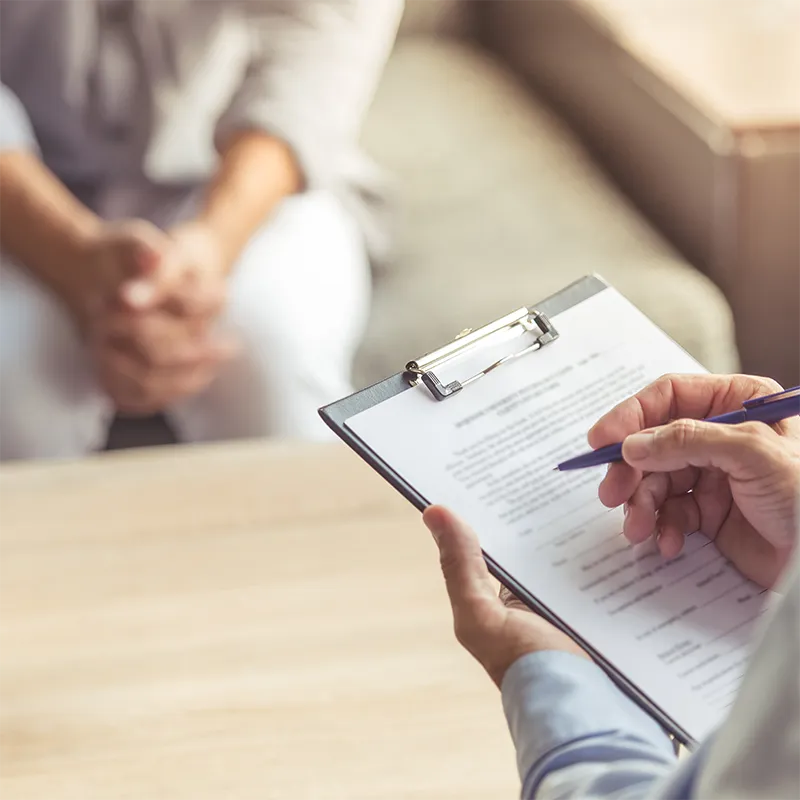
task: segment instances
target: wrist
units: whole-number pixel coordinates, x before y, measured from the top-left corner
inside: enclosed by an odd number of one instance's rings
[[[567,657],[580,659],[594,663],[589,655],[569,638],[564,635],[565,642],[559,640],[561,633],[558,638],[554,638],[553,641],[544,642],[540,645],[521,646],[495,659],[487,659],[483,666],[494,683],[501,689],[507,673],[519,662],[531,656],[535,656],[542,659]],[[561,655],[557,656],[547,655],[556,653]]]
[[[85,330],[89,314],[89,309],[93,287],[92,282],[94,253],[102,235],[104,224],[101,219],[88,210],[80,209],[80,213],[76,213],[64,229],[62,259],[63,271],[61,279],[54,281],[54,289],[80,329]]]
[[[224,280],[230,272],[238,257],[241,248],[218,226],[202,215],[192,220],[183,223],[170,230],[170,236],[180,249],[186,261],[199,267],[205,275]]]
[[[229,269],[233,266],[253,235],[261,228],[277,206],[287,197],[301,188],[301,178],[291,150],[285,143],[263,132],[255,130],[240,130],[221,143],[219,168],[208,188],[196,221],[212,234]]]
[[[245,246],[249,237],[243,239],[227,224],[225,219],[209,210],[200,214],[194,219],[176,227],[172,232],[177,239],[191,241],[195,247],[202,247],[206,252],[206,261],[214,265],[214,269],[220,273],[223,277],[229,274]]]

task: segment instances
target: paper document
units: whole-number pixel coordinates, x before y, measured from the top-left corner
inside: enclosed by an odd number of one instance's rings
[[[565,473],[552,471],[556,464],[587,449],[586,431],[605,411],[666,372],[703,372],[703,368],[617,292],[609,287],[552,318],[561,338],[537,351],[508,363],[444,402],[436,402],[424,386],[415,386],[349,419],[345,425],[428,501],[450,507],[475,529],[487,554],[696,741],[703,738],[726,714],[745,669],[753,626],[765,606],[765,593],[740,575],[700,533],[692,534],[679,557],[666,561],[651,543],[633,547],[622,537],[622,510],[607,510],[596,497],[605,467]],[[525,342],[524,335],[476,350],[437,369],[442,382],[466,378]]]

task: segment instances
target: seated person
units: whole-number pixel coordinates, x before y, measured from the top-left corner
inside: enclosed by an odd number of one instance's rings
[[[113,415],[165,412],[181,440],[198,441],[247,436],[316,437],[326,435],[316,407],[348,393],[351,362],[367,319],[369,295],[368,232],[376,229],[369,173],[355,151],[360,125],[393,42],[402,9],[402,0],[302,0],[298,2],[207,0],[25,0],[0,6],[0,187],[2,267],[0,289],[0,458],[77,456],[103,447]]]
[[[589,434],[594,448],[623,440],[623,462],[612,465],[600,487],[600,500],[609,507],[626,504],[624,535],[635,544],[654,537],[663,556],[674,557],[681,551],[685,535],[700,530],[747,577],[784,595],[769,618],[727,721],[690,757],[678,765],[671,742],[660,727],[620,691],[576,643],[504,591],[497,598],[476,536],[443,507],[428,508],[424,518],[438,545],[458,638],[502,690],[503,703],[517,752],[524,797],[542,800],[578,798],[800,798],[800,554],[798,550],[798,501],[800,497],[800,417],[771,426],[756,422],[728,426],[680,418],[702,418],[741,408],[742,401],[781,390],[773,381],[745,376],[695,376],[664,377],[604,416]]]

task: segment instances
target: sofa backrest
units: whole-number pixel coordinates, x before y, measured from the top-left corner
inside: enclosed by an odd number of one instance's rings
[[[406,8],[400,30],[400,36],[417,35],[443,35],[462,36],[468,34],[471,6],[477,0],[406,0]]]

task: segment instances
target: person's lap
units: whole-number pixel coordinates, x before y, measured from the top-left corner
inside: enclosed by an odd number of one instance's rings
[[[198,441],[248,436],[323,438],[327,432],[315,413],[318,406],[349,391],[350,364],[367,319],[369,295],[369,269],[361,232],[334,196],[314,191],[287,199],[244,250],[229,283],[229,301],[219,324],[237,334],[242,345],[236,358],[226,365],[210,389],[166,411],[182,440]],[[21,268],[3,258],[0,292],[0,454],[1,458],[76,456],[102,447],[114,412],[93,377],[90,360],[60,303]],[[165,229],[191,212],[192,195],[185,193],[167,198],[137,198],[142,208],[152,208],[151,219]]]

